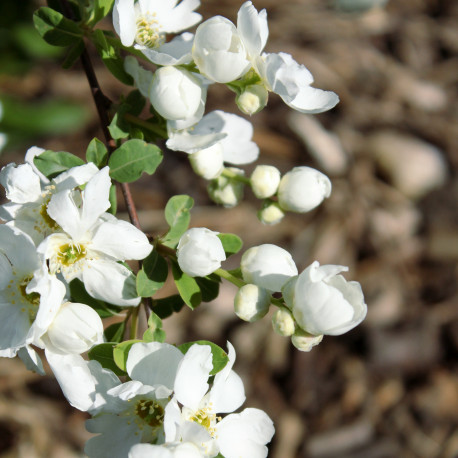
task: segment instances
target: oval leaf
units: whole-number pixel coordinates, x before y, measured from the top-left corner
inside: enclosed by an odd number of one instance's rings
[[[120,370],[126,372],[126,364],[129,351],[132,345],[136,343],[141,342],[141,340],[134,339],[136,340],[128,340],[121,343],[117,345],[113,348],[113,357],[114,361]]]
[[[137,289],[137,294],[142,297],[149,297],[156,293],[164,284],[168,275],[168,265],[165,259],[158,254],[156,250],[153,250],[148,257],[143,260],[142,269],[138,272],[136,281]]]
[[[172,262],[172,271],[175,283],[179,293],[184,302],[193,310],[201,303],[202,299],[201,291],[199,286],[194,278],[182,272],[178,265]]]
[[[243,245],[242,241],[237,235],[228,233],[221,233],[216,236],[221,240],[226,256],[228,257],[239,252]]]
[[[38,169],[41,172],[49,179],[53,178],[63,172],[73,167],[83,165],[84,161],[78,157],[68,152],[56,152],[48,150],[37,156],[33,159],[35,165]]]
[[[113,354],[113,350],[117,343],[103,343],[98,345],[91,348],[88,353],[89,359],[98,361],[103,367],[112,371],[118,376],[127,375],[127,373],[121,369],[115,364]]]
[[[190,211],[194,204],[194,200],[190,196],[184,195],[177,195],[170,198],[165,208],[165,218],[170,227],[170,229],[161,241],[165,245],[172,248],[175,248],[180,238],[188,228],[191,216]]]

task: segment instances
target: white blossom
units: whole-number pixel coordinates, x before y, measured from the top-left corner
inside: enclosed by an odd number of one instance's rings
[[[291,341],[294,346],[300,351],[309,352],[312,348],[320,343],[323,339],[323,335],[313,335],[308,333],[302,329],[298,328],[291,337]]]
[[[250,85],[244,88],[242,92],[236,96],[236,103],[241,112],[250,116],[257,113],[263,109],[267,105],[268,99],[268,92],[266,88],[261,84],[256,84],[254,85]]]
[[[179,265],[182,271],[193,277],[198,276],[205,276],[210,274],[221,267],[221,262],[225,260],[226,258],[221,240],[217,236],[218,233],[205,228],[191,228],[184,233],[180,239],[177,249],[177,257]]]
[[[215,179],[220,175],[224,168],[223,155],[223,150],[220,143],[217,143],[209,147],[195,152],[189,155],[189,160],[195,173],[207,180]]]
[[[252,190],[256,197],[260,199],[264,199],[273,196],[277,191],[280,182],[281,176],[280,171],[276,167],[267,165],[258,165],[254,170],[251,175],[250,179]]]
[[[285,336],[290,336],[294,334],[296,328],[295,321],[290,311],[284,308],[280,308],[275,311],[272,317],[272,324],[274,331],[280,335]]]
[[[253,283],[271,292],[280,291],[285,282],[298,273],[296,266],[290,254],[285,250],[273,244],[265,244],[253,247],[244,252],[242,257],[240,266],[244,280],[249,283]]]
[[[191,442],[177,442],[173,443],[166,443],[161,445],[143,444],[136,444],[129,450],[128,458],[206,458],[207,455],[203,454],[197,446]]]
[[[312,168],[303,166],[294,168],[283,176],[280,182],[278,190],[278,201],[282,209],[294,212],[302,213],[310,211],[322,203],[324,199],[330,196],[332,186],[328,177],[322,173]]]
[[[252,284],[246,284],[239,289],[236,294],[234,300],[234,311],[238,317],[245,321],[252,322],[259,320],[266,315],[269,309],[271,298],[267,290],[256,285]]]
[[[340,335],[352,329],[364,320],[367,310],[360,284],[354,281],[348,282],[338,273],[349,270],[344,266],[328,265],[320,266],[316,260],[299,275],[293,284],[294,292],[292,303],[292,312],[298,324],[302,329],[315,336],[323,334],[328,335]]]

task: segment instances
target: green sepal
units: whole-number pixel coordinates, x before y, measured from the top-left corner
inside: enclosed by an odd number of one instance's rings
[[[193,310],[202,303],[202,294],[199,286],[195,278],[191,277],[183,272],[182,272],[177,263],[172,262],[172,271],[175,283],[179,293],[185,303]]]
[[[206,345],[210,346],[212,354],[213,368],[209,375],[214,375],[221,371],[225,367],[229,360],[227,353],[223,349],[217,345],[209,341],[203,340],[197,340],[199,341],[190,342],[179,345],[177,348],[185,354],[189,349],[192,345],[197,344],[202,345]]]
[[[48,43],[55,46],[69,46],[80,40],[83,36],[83,32],[75,22],[66,18],[60,13],[49,7],[41,7],[33,14],[33,20],[35,27],[42,38]]]
[[[228,257],[239,252],[243,245],[243,241],[237,235],[228,233],[221,233],[217,235],[221,241],[227,258]]]
[[[142,297],[150,297],[156,293],[164,284],[168,275],[168,265],[166,260],[158,254],[157,250],[154,249],[142,262],[142,269],[138,272],[136,280],[137,290],[137,294]]]
[[[122,371],[126,372],[126,365],[129,351],[132,346],[137,343],[142,341],[137,339],[131,339],[133,340],[128,340],[120,343],[116,345],[113,349],[113,358],[115,363]]]
[[[174,313],[180,312],[184,305],[184,302],[180,295],[178,294],[162,298],[153,300],[152,306],[151,308],[155,313],[158,316],[162,319],[164,319],[170,316]]]
[[[188,195],[177,195],[170,198],[165,207],[165,218],[170,227],[169,231],[165,235],[161,240],[162,244],[171,248],[175,248],[184,232],[188,229],[189,223],[191,218],[190,211],[194,204],[194,200]]]
[[[126,142],[113,152],[109,159],[110,173],[111,178],[120,182],[132,182],[140,178],[143,172],[152,175],[163,158],[161,150],[155,145],[149,144],[141,140],[134,139]]]
[[[93,347],[89,350],[88,355],[89,359],[98,361],[102,366],[103,368],[108,369],[112,371],[119,376],[124,376],[128,374],[125,371],[119,368],[116,364],[114,360],[114,349],[117,344],[112,342],[108,342],[97,345]]]
[[[35,165],[41,173],[42,173],[49,179],[53,178],[65,171],[73,167],[83,165],[84,161],[78,157],[68,152],[56,152],[49,150],[47,150],[39,155],[35,156],[33,160]]]
[[[143,335],[143,341],[148,342],[155,342],[153,341],[161,342],[165,341],[166,334],[162,327],[162,321],[160,317],[153,312],[151,312],[148,321],[148,328]]]

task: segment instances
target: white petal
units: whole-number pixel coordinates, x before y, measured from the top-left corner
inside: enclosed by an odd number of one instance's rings
[[[169,65],[181,65],[190,63],[192,59],[191,53],[194,35],[190,33],[184,33],[164,44],[157,49],[154,49],[139,47],[143,54],[152,62],[158,65],[164,66]]]
[[[45,371],[43,367],[43,364],[40,357],[36,351],[30,346],[27,345],[21,348],[20,348],[17,354],[23,362],[28,370],[38,373],[40,375],[45,375]]]
[[[309,86],[301,87],[298,93],[294,98],[281,96],[282,98],[288,106],[300,112],[312,114],[315,113],[320,113],[332,109],[339,101],[339,97],[333,91],[326,91]]]
[[[202,20],[202,16],[199,14],[192,11],[200,6],[200,0],[182,0],[172,11],[171,13],[161,18],[161,25],[163,26],[163,30],[168,33],[178,33],[195,25]]]
[[[174,387],[175,395],[178,401],[185,406],[193,410],[197,410],[201,400],[209,388],[208,381],[209,374],[213,367],[212,360],[212,355],[210,346],[205,345],[194,344],[187,352],[180,364],[178,369]]]
[[[138,343],[133,345],[130,350],[127,361],[127,372],[132,379],[140,381],[145,384],[152,386],[160,384],[173,389],[173,387],[179,363],[183,358],[182,352],[177,348],[169,344],[156,342]]]
[[[100,259],[96,260],[88,261],[87,266],[82,273],[82,281],[84,282],[87,292],[93,297],[97,299],[103,300],[115,305],[126,306],[135,306],[139,304],[141,298],[137,296],[135,278],[127,268],[120,264],[110,261]]]
[[[33,202],[40,198],[41,190],[40,178],[33,170],[29,164],[22,164],[17,166],[13,163],[11,163],[4,167],[3,167],[0,173],[0,183],[5,188],[7,200],[17,203],[22,203]]]
[[[31,166],[34,171],[39,177],[41,181],[42,184],[45,185],[49,184],[50,180],[38,170],[33,161],[36,156],[38,156],[46,150],[44,149],[39,147],[33,146],[27,150],[25,157],[25,162]]]
[[[269,34],[267,20],[267,13],[264,8],[259,14],[251,1],[248,1],[243,4],[238,13],[237,22],[237,27],[242,37],[242,39],[250,57],[254,57],[260,55],[265,46]]]
[[[64,190],[53,195],[47,207],[47,214],[60,225],[64,231],[68,233],[74,240],[79,240],[88,228],[82,227],[80,212],[72,196],[72,190]]]
[[[40,267],[40,263],[37,255],[36,248],[32,240],[29,236],[13,226],[7,225],[0,225],[0,251],[4,253],[17,271],[25,274],[29,274]]]
[[[137,60],[132,56],[126,56],[124,63],[124,68],[127,73],[133,77],[136,86],[144,97],[148,98],[151,84],[153,79],[153,73],[141,67]]]
[[[95,164],[91,162],[80,166],[74,167],[60,174],[52,180],[54,185],[55,183],[57,191],[68,189],[72,189],[88,182],[99,170]]]
[[[0,290],[2,290],[6,288],[8,284],[12,277],[13,273],[11,262],[8,259],[3,253],[0,253]]]
[[[124,46],[130,46],[133,44],[136,33],[136,21],[134,5],[134,0],[116,0],[113,10],[113,24],[117,33],[120,37],[121,41]]]
[[[92,249],[105,253],[118,260],[135,259],[135,260],[144,259],[151,252],[153,248],[145,234],[130,223],[120,220],[116,220],[111,222],[105,222],[98,226],[92,239]]]

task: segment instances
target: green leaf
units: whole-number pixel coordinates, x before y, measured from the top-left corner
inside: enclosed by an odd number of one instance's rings
[[[92,26],[108,15],[113,5],[114,0],[94,0],[94,4],[92,10],[92,14],[88,24]]]
[[[242,241],[237,235],[228,233],[221,233],[217,235],[221,241],[225,252],[227,257],[228,257],[239,252],[243,245]]]
[[[108,151],[104,143],[97,138],[93,138],[89,144],[86,153],[86,158],[87,162],[93,162],[98,168],[102,168],[106,165],[108,156]]]
[[[70,69],[80,57],[83,52],[85,48],[85,45],[83,40],[78,40],[80,41],[77,41],[69,47],[63,63],[62,64],[62,68],[65,69]]]
[[[182,272],[178,265],[174,262],[172,262],[172,271],[175,283],[179,293],[182,298],[187,305],[193,310],[200,304],[202,300],[202,296],[200,288],[196,280],[188,275]]]
[[[119,368],[114,361],[114,348],[116,345],[116,343],[112,343],[103,343],[93,347],[89,350],[88,355],[90,360],[95,360],[99,362],[103,367],[112,371],[119,376],[127,375],[127,373]]]
[[[145,172],[150,175],[154,173],[157,167],[162,160],[162,153],[156,145],[149,144],[141,140],[134,139],[126,142],[113,152],[109,160],[110,172],[112,179],[122,182],[131,182],[137,180]]]
[[[100,56],[108,69],[118,80],[127,85],[133,85],[134,82],[132,76],[127,73],[124,69],[124,61],[119,52],[120,51],[107,41],[103,31],[100,29],[95,29],[92,37],[93,41]]]
[[[207,345],[211,347],[212,356],[213,364],[213,368],[209,375],[215,375],[224,368],[229,360],[227,353],[223,349],[217,345],[209,341],[203,340],[197,340],[199,341],[190,342],[179,345],[177,348],[185,354],[189,349],[192,345],[196,344],[203,345]]]
[[[71,45],[83,37],[83,33],[76,23],[66,18],[60,13],[48,7],[41,7],[34,13],[33,17],[34,25],[38,32],[45,41],[52,45],[59,46],[67,46]]]
[[[105,318],[117,315],[122,312],[122,308],[111,304],[108,304],[100,300],[94,298],[88,294],[84,286],[83,282],[78,279],[74,279],[69,283],[71,299],[75,302],[82,303],[87,305],[94,309],[98,313],[101,318]]]
[[[109,207],[108,212],[114,215],[116,215],[117,209],[117,198],[116,185],[112,184],[110,188],[109,195],[110,209]]]
[[[211,280],[207,278],[200,277],[196,277],[195,279],[201,291],[202,299],[203,302],[209,302],[217,298],[219,293],[219,282]]]
[[[118,109],[113,118],[108,128],[111,136],[114,140],[118,140],[126,138],[130,135],[130,127],[128,123],[124,119],[124,115],[128,110],[128,105],[121,105]]]
[[[113,350],[113,359],[116,364],[122,371],[126,372],[126,364],[129,351],[132,346],[136,343],[141,342],[141,340],[133,339],[135,340],[128,340],[121,343],[115,346]]]
[[[104,334],[106,341],[110,342],[114,342],[118,343],[122,342],[124,335],[126,327],[126,323],[127,322],[123,321],[121,322],[115,323],[109,326],[105,329]]]
[[[174,313],[180,311],[184,305],[184,302],[180,295],[176,294],[178,295],[173,295],[165,298],[157,299],[153,301],[152,309],[162,320],[170,316]]]
[[[180,238],[187,229],[191,218],[190,211],[194,204],[194,200],[190,196],[184,195],[177,195],[170,198],[165,207],[165,218],[170,227],[170,229],[160,242],[165,245],[172,248],[176,247]]]
[[[128,112],[134,116],[138,116],[143,111],[146,101],[145,97],[141,94],[139,90],[135,89],[130,92],[124,100],[124,104],[129,106]]]
[[[38,170],[43,173],[46,177],[50,179],[73,167],[83,165],[84,161],[76,156],[67,152],[56,152],[47,150],[34,158],[34,163]]]
[[[157,250],[153,250],[148,257],[143,260],[142,269],[138,272],[136,282],[138,295],[142,297],[149,297],[156,293],[164,284],[168,275],[168,266],[166,260],[157,253]]]
[[[143,335],[143,341],[147,342],[151,342],[155,341],[160,342],[164,342],[166,336],[165,332],[162,328],[162,321],[159,316],[152,312],[148,320],[148,328]]]

